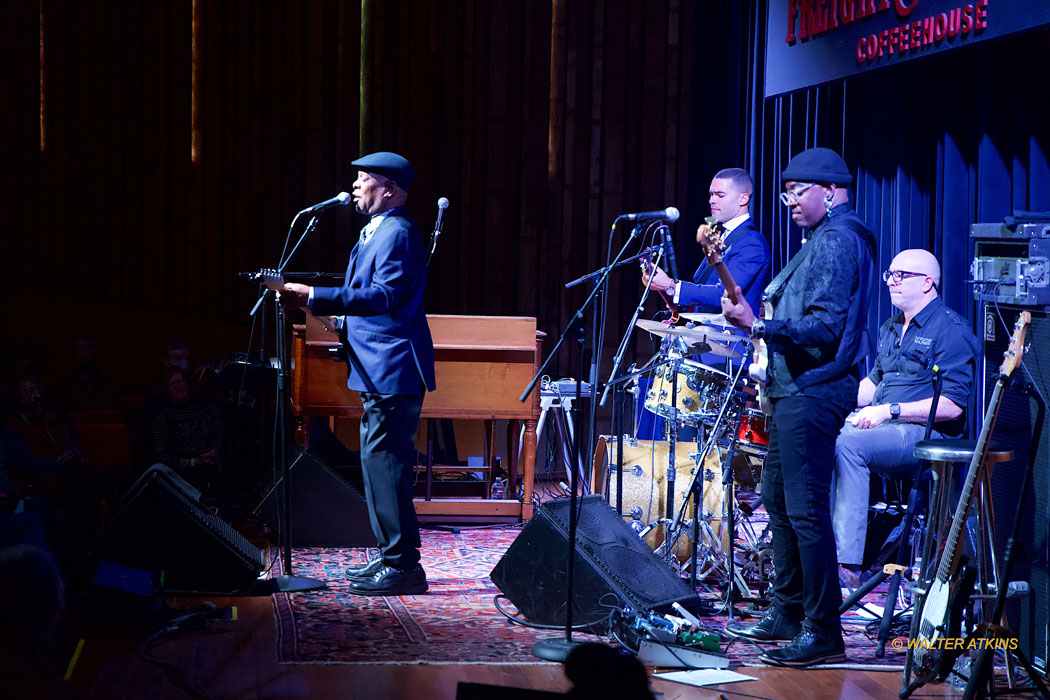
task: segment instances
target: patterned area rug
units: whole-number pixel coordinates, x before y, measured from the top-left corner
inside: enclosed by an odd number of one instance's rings
[[[324,591],[273,596],[279,631],[279,661],[287,663],[343,663],[522,664],[545,663],[531,654],[531,646],[541,639],[557,636],[557,632],[536,630],[513,623],[497,610],[492,599],[500,592],[487,577],[521,529],[477,530],[454,533],[423,531],[422,559],[431,586],[425,596],[367,597],[350,595],[344,569],[365,562],[364,549],[296,549],[293,558],[296,574],[326,581],[329,587]],[[581,635],[581,639],[594,641],[598,638]],[[518,612],[508,604],[508,612]]]
[[[437,664],[546,664],[531,654],[531,647],[538,640],[559,636],[557,632],[531,629],[511,622],[496,609],[493,599],[500,592],[487,576],[521,530],[512,528],[464,531],[457,534],[424,530],[422,556],[431,589],[424,596],[366,597],[349,595],[344,569],[365,562],[364,549],[303,548],[294,550],[295,575],[324,580],[329,587],[322,591],[273,596],[279,637],[279,660],[283,663],[342,664],[422,663]],[[900,666],[904,655],[888,645],[884,659],[875,659],[875,645],[866,635],[862,626],[845,624],[849,663]],[[733,665],[757,664],[762,647],[739,641],[724,647]],[[711,630],[721,631],[727,619],[720,616],[703,620]],[[884,597],[876,591],[865,600],[879,605]],[[597,637],[579,634],[580,641],[601,641]],[[509,613],[518,612],[504,601]]]

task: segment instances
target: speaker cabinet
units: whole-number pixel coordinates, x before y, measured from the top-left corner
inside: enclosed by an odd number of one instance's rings
[[[201,506],[198,492],[165,465],[156,464],[140,477],[126,494],[119,511],[93,547],[93,554],[97,559],[130,568],[159,573],[161,589],[171,591],[224,592],[241,591],[249,588],[267,565],[264,554],[227,523]]]
[[[594,624],[607,618],[612,605],[645,611],[669,608],[673,602],[694,601],[697,595],[666,563],[656,556],[607,503],[595,494],[580,498],[574,555],[575,579],[573,590],[573,624]],[[569,499],[560,499],[544,504],[525,527],[491,573],[491,579],[528,620],[541,624],[564,625],[568,574]]]
[[[289,451],[289,471],[291,511],[291,538],[293,547],[325,546],[330,547],[376,547],[377,541],[370,524],[366,500],[360,492],[313,454],[294,446]],[[276,532],[280,532],[279,524],[284,516],[283,477],[266,495],[255,511]]]
[[[995,304],[987,303],[983,307],[984,391],[977,415],[978,423],[992,391],[1017,316],[1023,309],[1032,312],[1032,320],[1024,341],[1028,349],[1023,359],[1024,368],[1018,368],[1012,376],[1034,385],[1036,391],[1026,397],[1011,387],[1004,392],[991,441],[1013,451],[1013,460],[996,465],[992,474],[992,497],[995,521],[995,551],[1000,558],[1004,555],[1019,498],[1024,498],[1024,511],[1019,533],[1022,550],[1013,567],[1011,577],[1012,581],[1028,581],[1032,590],[1026,598],[1008,602],[1006,609],[1010,629],[1018,635],[1021,648],[1037,667],[1046,672],[1050,655],[1050,536],[1050,427],[1046,416],[1041,416],[1036,393],[1050,400],[1050,318],[1045,310],[1000,304],[997,312]],[[1033,470],[1027,492],[1020,494],[1021,481],[1030,464]]]

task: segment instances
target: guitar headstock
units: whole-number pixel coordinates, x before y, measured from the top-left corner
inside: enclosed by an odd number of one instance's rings
[[[282,275],[276,269],[265,268],[260,270],[255,276],[258,281],[272,291],[278,291],[282,288],[284,283]]]
[[[1000,368],[1000,376],[1010,376],[1020,364],[1025,352],[1024,343],[1027,328],[1031,320],[1031,315],[1029,311],[1022,311],[1017,318],[1008,348],[1004,354],[1003,362]]]
[[[698,228],[697,235],[697,241],[701,246],[710,264],[714,265],[721,261],[721,255],[725,248],[725,244],[721,234],[725,231],[723,224],[713,217],[709,216],[705,218],[705,223]]]

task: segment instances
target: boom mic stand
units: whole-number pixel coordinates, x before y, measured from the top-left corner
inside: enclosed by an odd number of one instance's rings
[[[285,415],[287,401],[288,363],[288,352],[285,331],[285,316],[275,293],[274,297],[276,328],[276,346],[279,365],[275,398],[275,421],[277,425],[278,459],[282,476],[283,492],[282,504],[284,515],[282,522],[284,532],[279,535],[284,547],[282,566],[282,575],[258,583],[254,589],[261,594],[270,594],[280,592],[302,592],[327,588],[325,582],[304,577],[298,577],[293,574],[291,550],[292,544],[290,485],[290,473],[287,450],[287,425]],[[312,216],[299,240],[277,268],[275,276],[279,279],[291,258],[308,235],[316,226],[319,217]],[[271,290],[268,286],[260,296],[249,315],[256,315]],[[298,213],[289,228],[289,237],[297,219]]]
[[[572,610],[573,602],[575,546],[577,519],[577,500],[578,481],[574,479],[570,490],[568,554],[564,638],[550,638],[539,641],[532,648],[533,655],[551,661],[564,661],[572,650],[580,644],[572,640]],[[582,394],[583,351],[582,346],[585,337],[584,316],[588,308],[592,304],[607,281],[611,270],[615,268],[636,237],[636,233],[633,229],[613,262],[606,266],[586,299],[566,326],[552,350],[519,397],[519,401],[524,402],[534,389],[570,333],[575,329],[581,344],[580,357],[580,372],[577,376],[576,394],[577,398],[573,408],[577,410]],[[574,469],[579,462],[580,449],[579,416],[577,412],[577,428],[573,439]],[[617,223],[624,217],[614,220],[610,233],[610,240],[614,234]]]

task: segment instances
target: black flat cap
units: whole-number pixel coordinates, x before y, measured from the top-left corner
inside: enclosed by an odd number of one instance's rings
[[[361,157],[355,160],[351,164],[360,170],[366,172],[383,175],[394,181],[403,190],[407,192],[410,188],[414,179],[414,169],[410,162],[402,156],[391,152],[376,152]]]
[[[782,172],[781,177],[782,181],[815,182],[832,183],[842,185],[851,183],[853,179],[843,159],[835,152],[827,148],[815,147],[801,152],[792,157],[787,166]]]

